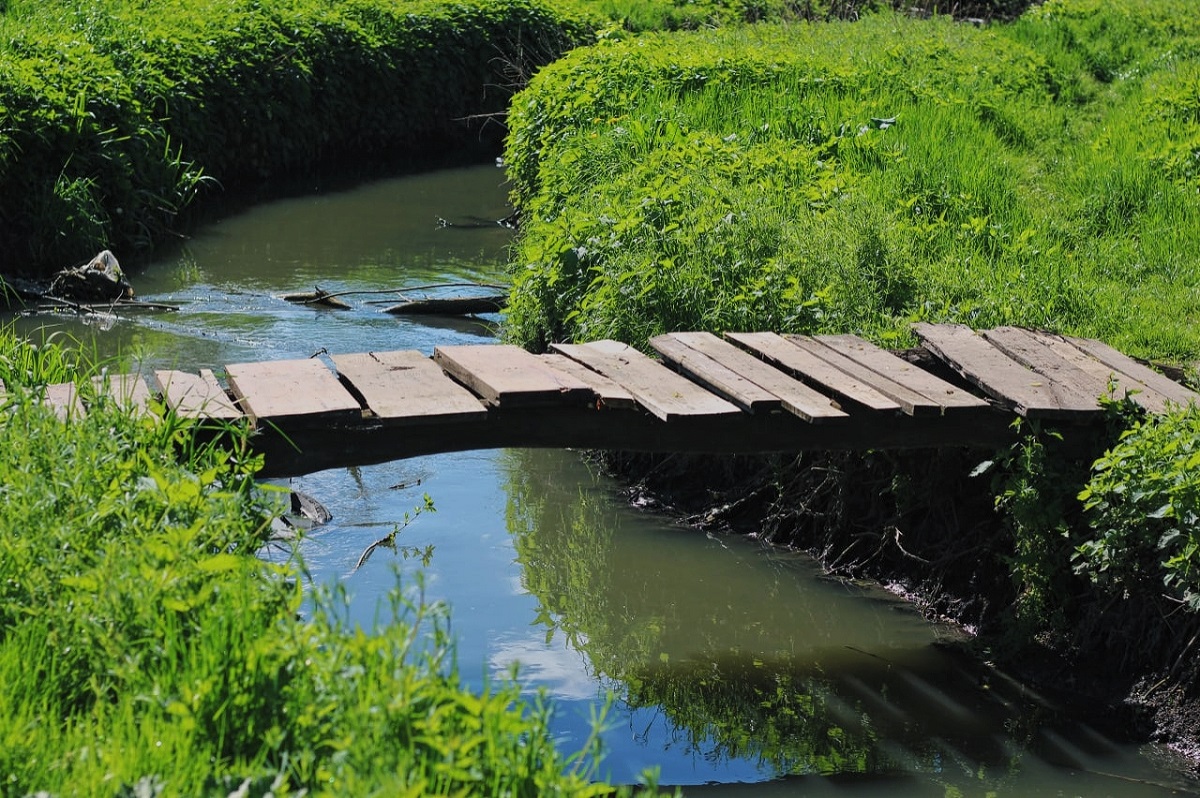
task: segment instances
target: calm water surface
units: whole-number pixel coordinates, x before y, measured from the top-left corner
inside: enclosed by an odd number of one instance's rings
[[[1199,792],[1172,754],[1158,747],[1118,745],[1065,708],[954,652],[954,631],[929,624],[888,594],[826,579],[806,557],[768,552],[747,541],[708,536],[628,506],[615,486],[568,451],[507,450],[460,453],[313,474],[290,482],[327,505],[335,520],[309,534],[302,552],[317,581],[340,581],[351,595],[351,617],[369,627],[386,592],[424,572],[426,597],[449,602],[462,676],[473,685],[507,676],[517,664],[519,681],[530,694],[543,690],[555,700],[555,732],[565,751],[578,750],[610,692],[616,696],[603,737],[607,752],[602,775],[619,782],[636,782],[645,769],[658,769],[662,783],[688,785],[688,795],[985,796],[1158,796]],[[58,328],[96,339],[102,348],[135,353],[143,366],[216,367],[239,361],[393,349],[431,351],[434,344],[489,343],[495,320],[410,320],[379,312],[393,297],[352,295],[350,311],[320,310],[286,303],[278,295],[320,287],[329,291],[401,290],[429,283],[503,281],[503,228],[441,229],[436,220],[499,219],[508,213],[500,170],[478,167],[384,180],[352,190],[270,203],[213,225],[195,236],[182,251],[132,277],[140,298],[180,304],[181,312],[144,314],[87,326],[51,319]],[[400,534],[400,544],[434,550],[428,565],[381,548],[358,570],[360,554],[418,505],[426,492],[437,506]]]

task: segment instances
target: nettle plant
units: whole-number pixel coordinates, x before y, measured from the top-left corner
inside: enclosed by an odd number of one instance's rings
[[[1200,610],[1200,410],[1193,407],[1163,416],[1147,418],[1134,424],[1111,449],[1095,462],[1090,482],[1080,494],[1092,536],[1078,545],[1074,555],[1074,571],[1089,578],[1093,583],[1123,595],[1164,595],[1194,610]]]

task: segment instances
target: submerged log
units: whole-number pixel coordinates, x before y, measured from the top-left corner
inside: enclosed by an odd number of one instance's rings
[[[396,315],[460,315],[501,312],[507,305],[507,295],[495,295],[472,297],[430,298],[405,302],[385,308],[383,312]]]
[[[351,309],[351,306],[334,295],[316,286],[314,292],[309,292],[283,295],[283,299],[289,302],[308,305],[317,305],[337,309]]]

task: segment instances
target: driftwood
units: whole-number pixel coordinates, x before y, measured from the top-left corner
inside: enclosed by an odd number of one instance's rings
[[[507,295],[496,295],[473,297],[431,298],[407,301],[384,309],[383,312],[395,315],[462,315],[482,313],[492,313],[501,311],[507,306]]]
[[[312,292],[289,294],[282,297],[285,301],[309,305],[318,305],[335,309],[351,309],[350,305],[338,299],[337,296],[318,287]]]

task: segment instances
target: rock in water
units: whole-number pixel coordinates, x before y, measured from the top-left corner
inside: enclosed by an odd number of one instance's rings
[[[84,266],[61,270],[55,275],[48,291],[49,296],[81,303],[102,302],[110,302],[135,296],[133,290],[114,255],[109,250],[104,250]]]

